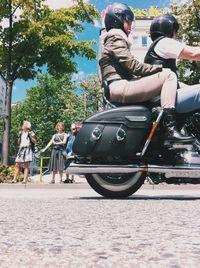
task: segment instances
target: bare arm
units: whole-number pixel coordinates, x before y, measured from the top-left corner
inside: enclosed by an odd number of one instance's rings
[[[180,59],[185,59],[195,61],[200,61],[200,47],[185,46],[181,52],[179,56]]]
[[[157,73],[162,71],[162,65],[154,65],[142,63],[135,59],[133,55],[132,55],[128,45],[127,41],[120,36],[121,35],[117,35],[115,36],[111,36],[111,37],[107,39],[107,49],[111,55],[115,58],[116,61],[127,74],[139,76],[146,76]]]
[[[54,139],[54,134],[52,138],[50,141],[43,150],[42,148],[41,151],[41,152],[45,152],[52,144]]]
[[[31,141],[31,142],[35,144],[36,142],[36,137],[34,133],[35,132],[30,131],[29,133],[29,137]]]
[[[22,132],[21,130],[18,134],[18,139],[17,142],[19,146],[21,142],[21,138]]]

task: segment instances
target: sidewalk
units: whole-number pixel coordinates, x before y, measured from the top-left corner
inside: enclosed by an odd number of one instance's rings
[[[42,176],[42,181],[40,181],[40,174],[36,174],[38,175],[30,176],[31,180],[32,183],[37,184],[49,184],[49,182],[50,182],[52,178],[52,174],[46,174]],[[74,179],[75,183],[85,183],[87,182],[84,176],[80,175],[81,176],[77,175],[74,175]],[[60,179],[59,178],[59,174],[56,174],[55,181],[56,184],[59,183]],[[63,181],[64,181],[66,177],[65,178],[65,174],[63,174]]]

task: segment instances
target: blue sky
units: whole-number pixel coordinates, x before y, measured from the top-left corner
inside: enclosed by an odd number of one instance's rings
[[[143,9],[141,8],[149,9],[152,5],[158,8],[168,7],[171,1],[169,0],[125,0],[121,2],[128,4],[134,8],[136,8]],[[78,65],[78,73],[73,76],[77,79],[79,77],[83,78],[87,78],[87,75],[91,73],[97,73],[97,60],[89,61],[83,58],[76,58]],[[37,83],[36,79],[29,81],[25,82],[21,80],[16,80],[14,87],[12,99],[13,103],[24,99],[26,95],[26,91]],[[96,40],[97,44],[94,47],[97,51],[98,47],[99,25],[100,24],[96,22],[94,26],[86,25],[84,33],[80,34],[77,38],[87,40]],[[95,5],[100,12],[106,8],[108,4],[110,4],[117,1],[105,0],[86,0],[88,2]],[[57,0],[56,3],[58,3],[58,8],[61,7],[60,5],[64,6],[65,1],[69,4],[71,0]],[[55,1],[51,0],[46,0],[53,3],[55,9]]]

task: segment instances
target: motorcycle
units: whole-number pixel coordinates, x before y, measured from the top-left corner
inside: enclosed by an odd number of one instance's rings
[[[133,194],[142,186],[146,179],[156,184],[164,182],[169,184],[174,183],[179,184],[183,183],[200,184],[200,111],[183,114],[177,114],[177,119],[179,130],[195,137],[193,142],[189,144],[171,143],[163,138],[162,119],[162,115],[163,111],[154,103],[150,102],[143,104],[130,105],[114,104],[109,101],[109,88],[105,80],[103,83],[103,98],[106,109],[103,111],[95,114],[85,120],[74,142],[73,146],[74,158],[67,170],[67,174],[78,174],[85,175],[86,179],[89,184],[96,192],[105,197],[112,198],[125,198]]]

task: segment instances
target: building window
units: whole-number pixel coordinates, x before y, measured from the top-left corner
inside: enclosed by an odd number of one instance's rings
[[[138,45],[138,36],[134,36],[132,37],[133,39],[133,43],[134,45]]]
[[[143,47],[147,47],[147,36],[142,36],[142,45]]]

